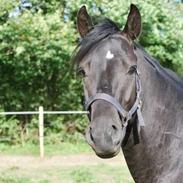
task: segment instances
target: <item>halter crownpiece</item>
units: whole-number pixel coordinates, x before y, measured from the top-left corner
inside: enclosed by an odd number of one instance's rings
[[[122,120],[123,118],[122,124],[123,128],[127,128],[123,143],[123,146],[125,146],[127,142],[131,132],[132,127],[133,128],[134,142],[134,144],[138,144],[139,142],[139,136],[138,134],[140,130],[140,127],[145,126],[141,111],[142,102],[140,98],[141,90],[141,85],[139,73],[136,67],[135,77],[136,89],[136,99],[133,105],[129,111],[126,111],[122,105],[112,96],[108,94],[104,93],[98,93],[90,98],[85,104],[85,108],[89,111],[89,120],[90,118],[90,108],[93,103],[97,100],[104,100],[111,104],[115,107],[119,114],[121,118]],[[136,123],[138,124],[129,124],[129,123],[132,119],[133,115],[134,116],[136,115],[137,118]]]

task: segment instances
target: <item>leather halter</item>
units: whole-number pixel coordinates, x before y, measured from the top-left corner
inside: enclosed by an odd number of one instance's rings
[[[134,142],[134,144],[138,144],[139,142],[139,138],[138,134],[140,130],[140,127],[145,126],[141,111],[141,108],[142,102],[140,98],[141,90],[141,85],[139,73],[137,69],[136,67],[135,75],[136,93],[136,99],[133,105],[129,111],[126,111],[122,105],[112,96],[108,94],[104,93],[98,93],[95,95],[89,98],[89,100],[85,103],[85,107],[89,112],[89,120],[91,111],[90,110],[91,106],[94,102],[98,100],[102,100],[106,101],[114,106],[118,112],[122,121],[122,126],[123,128],[127,128],[126,133],[124,138],[125,142],[123,142],[123,145],[127,145],[126,144],[131,132],[131,128],[133,128]],[[136,114],[137,116],[137,124],[136,124],[132,126],[128,123],[132,120],[132,117]]]

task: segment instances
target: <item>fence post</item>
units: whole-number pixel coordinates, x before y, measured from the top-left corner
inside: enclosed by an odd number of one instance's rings
[[[43,106],[40,106],[39,109],[39,137],[40,151],[40,157],[43,158],[44,156],[44,117]]]

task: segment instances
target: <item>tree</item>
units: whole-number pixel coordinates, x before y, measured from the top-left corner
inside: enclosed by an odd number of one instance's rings
[[[42,13],[41,8],[39,12],[25,11],[20,15],[16,17],[8,18],[0,27],[0,38],[1,42],[0,47],[0,103],[2,108],[6,111],[19,111],[34,110],[38,109],[39,105],[43,105],[48,110],[66,110],[74,106],[78,106],[78,101],[81,98],[76,97],[76,93],[78,86],[76,82],[73,78],[74,73],[70,72],[71,68],[69,61],[73,50],[73,42],[75,42],[75,31],[73,28],[72,22],[65,23],[61,20],[59,11],[46,15]],[[26,125],[30,120],[30,116],[24,116],[17,116],[21,125],[23,131]]]
[[[76,46],[79,36],[76,31],[76,15],[78,10],[82,4],[86,3],[88,9],[93,18],[94,22],[97,22],[99,17],[104,15],[117,23],[121,29],[124,25],[130,5],[130,1],[125,1],[117,0],[113,1],[105,0],[86,1],[82,0],[75,1],[57,0],[50,1],[44,0],[32,0],[28,1],[33,7],[29,9],[24,9],[17,17],[10,17],[9,15],[16,7],[21,5],[20,0],[2,0],[0,3],[0,88],[0,102],[1,108],[6,111],[15,111],[36,110],[39,105],[43,105],[47,110],[58,110],[81,109],[81,83],[79,79],[75,77],[75,73],[71,68],[72,64],[70,60],[73,51]],[[183,22],[181,8],[177,7],[175,3],[171,2],[166,3],[162,0],[134,0],[133,2],[139,7],[142,15],[143,27],[142,35],[139,40],[140,44],[157,59],[160,60],[163,65],[172,69],[183,76]],[[20,118],[23,126],[28,122],[26,116]],[[64,117],[63,121],[67,121],[69,117]]]
[[[142,15],[142,27],[143,27],[141,36],[139,40],[140,44],[152,55],[160,61],[163,66],[167,67],[176,71],[179,75],[183,75],[183,43],[181,38],[183,38],[183,15],[181,9],[178,7],[176,2],[166,2],[163,0],[149,0],[145,1],[141,0],[136,0],[132,2],[138,6]],[[124,1],[116,0],[114,1],[98,0],[94,2],[92,1],[87,1],[87,6],[90,13],[95,16],[94,19],[95,21],[96,17],[104,16],[110,18],[114,21],[118,23],[119,27],[123,27],[126,20],[127,12],[128,12],[131,1]],[[66,3],[66,7],[70,10],[70,16],[71,20],[75,19],[77,9],[85,2],[81,0],[76,2],[72,0]]]

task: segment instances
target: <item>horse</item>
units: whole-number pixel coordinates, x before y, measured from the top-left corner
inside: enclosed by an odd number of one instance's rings
[[[141,17],[140,12],[136,5],[131,4],[130,9],[124,29],[120,30],[116,24],[110,19],[106,19],[93,26],[92,20],[87,11],[85,6],[82,6],[77,13],[77,29],[81,37],[80,41],[74,52],[73,59],[78,72],[83,78],[85,102],[85,106],[89,113],[88,117],[90,122],[86,132],[86,140],[100,158],[111,158],[117,155],[121,148],[131,174],[136,183],[183,183],[183,81],[172,71],[165,68],[145,51],[143,47],[135,41],[139,36],[141,32]]]

